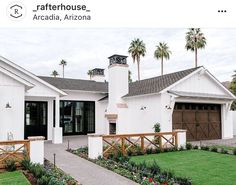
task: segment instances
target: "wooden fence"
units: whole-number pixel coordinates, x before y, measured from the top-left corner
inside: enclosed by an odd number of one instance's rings
[[[178,132],[172,131],[174,132],[168,132],[152,133],[132,134],[112,135],[104,135],[102,136],[104,145],[103,156],[105,156],[110,153],[114,151],[119,151],[123,153],[121,154],[127,154],[127,151],[133,147],[140,147],[144,153],[146,149],[151,148],[158,148],[162,151],[164,148],[173,147],[178,147]]]
[[[29,158],[30,154],[30,141],[28,140],[16,140],[12,141],[8,141],[0,142],[0,169],[4,169],[5,167],[5,162],[8,160],[12,160],[12,159],[16,161],[16,166],[19,167],[20,165],[20,160],[21,162],[24,158],[25,157]]]

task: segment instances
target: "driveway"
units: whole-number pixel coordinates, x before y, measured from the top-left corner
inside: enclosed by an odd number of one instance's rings
[[[210,146],[215,145],[222,145],[227,146],[236,147],[236,139],[235,137],[231,139],[223,139],[211,140],[197,141],[189,142],[192,143],[194,145],[206,145]]]

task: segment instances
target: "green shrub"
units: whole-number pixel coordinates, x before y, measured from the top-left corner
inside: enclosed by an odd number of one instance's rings
[[[12,158],[10,159],[5,160],[5,167],[7,171],[11,172],[16,170],[16,163],[15,159]]]
[[[156,123],[153,128],[155,133],[160,132],[161,131],[160,124],[161,123]]]
[[[50,177],[49,177],[45,175],[43,176],[37,180],[37,184],[40,185],[48,185],[49,179],[50,181]]]
[[[199,149],[198,145],[196,145],[192,148],[195,149]]]
[[[193,147],[191,143],[186,143],[186,148],[187,150],[191,150]]]
[[[46,172],[46,171],[43,166],[42,166],[38,164],[32,164],[29,169],[29,170],[36,178],[40,178],[47,173]]]
[[[233,150],[233,154],[236,155],[236,148],[234,149]]]
[[[209,151],[209,146],[201,146],[201,149],[207,151]]]
[[[209,150],[213,152],[218,152],[218,151],[217,147],[214,146]]]
[[[152,154],[153,152],[153,148],[147,148],[146,151],[147,154]]]
[[[22,166],[24,170],[29,170],[29,169],[32,164],[29,159],[25,158],[21,161],[21,166]]]
[[[222,147],[220,152],[223,154],[228,154],[228,151],[223,148]]]

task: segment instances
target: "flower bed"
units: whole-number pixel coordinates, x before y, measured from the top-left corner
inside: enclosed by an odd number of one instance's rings
[[[25,159],[22,161],[22,165],[24,170],[23,172],[32,185],[79,185],[79,183],[74,179],[70,176],[64,173],[63,171],[56,167],[54,168],[52,164],[48,161],[45,161],[45,165],[35,164],[31,163],[29,160]]]
[[[86,148],[80,148],[76,150],[68,150],[74,154],[91,161],[101,166],[117,173],[138,183],[142,185],[190,185],[192,184],[190,179],[180,177],[176,177],[173,173],[169,171],[165,171],[161,170],[157,163],[153,163],[153,165],[149,166],[146,165],[146,163],[138,164],[129,161],[129,157],[128,156],[124,156],[119,152],[114,153],[110,155],[108,159],[100,158],[96,160],[94,160],[88,159],[88,149]],[[152,152],[156,152],[156,150],[152,150]],[[162,151],[167,153],[167,150]],[[172,151],[174,150],[168,150],[168,152]],[[163,152],[158,150],[157,152]],[[135,151],[135,155],[139,155],[136,153]]]

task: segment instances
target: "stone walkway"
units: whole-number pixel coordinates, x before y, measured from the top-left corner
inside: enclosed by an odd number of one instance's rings
[[[53,162],[53,155],[55,152],[56,156],[56,165],[65,172],[69,174],[74,178],[84,185],[138,185],[138,184],[132,181],[113,172],[99,166],[93,163],[72,154],[66,151],[68,143],[67,141],[70,140],[70,148],[74,149],[83,146],[87,146],[87,136],[79,136],[73,137],[64,137],[64,139],[63,144],[53,144],[49,142],[45,142],[45,158],[52,162]]]

